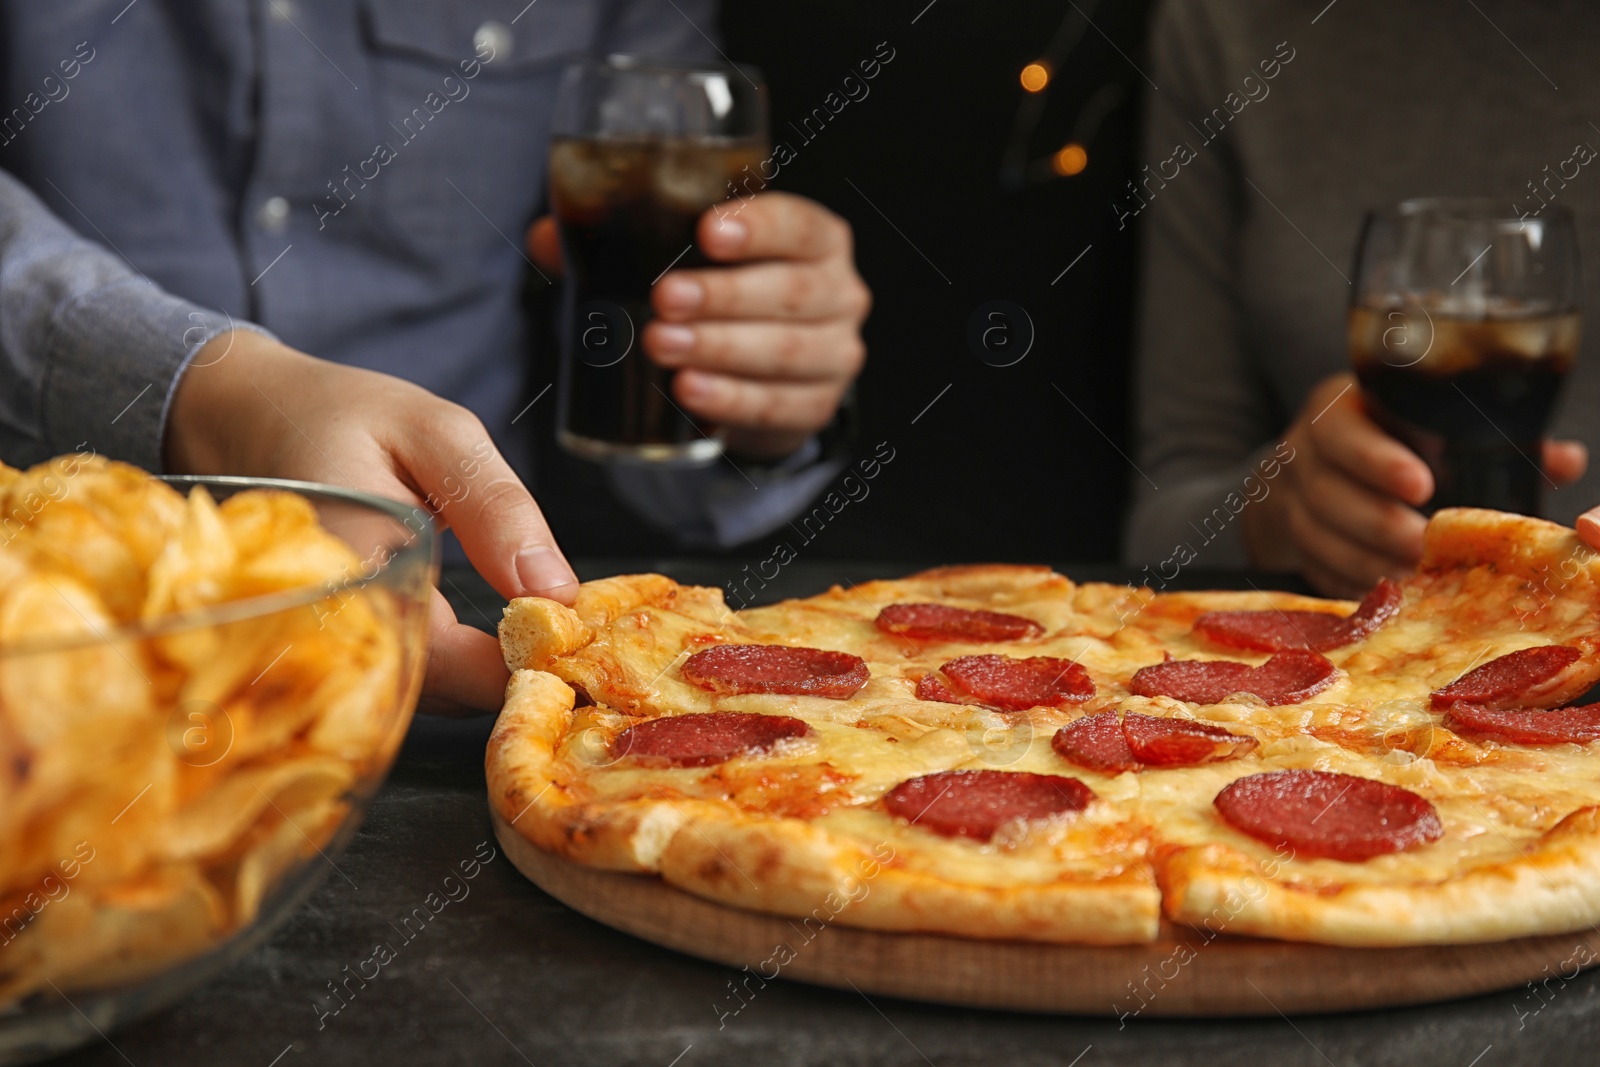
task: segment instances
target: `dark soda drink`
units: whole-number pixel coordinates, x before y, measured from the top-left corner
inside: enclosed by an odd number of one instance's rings
[[[1353,307],[1348,321],[1352,359],[1370,415],[1383,428],[1418,454],[1432,470],[1437,489],[1424,511],[1453,506],[1483,507],[1537,515],[1542,486],[1541,445],[1564,380],[1571,370],[1578,350],[1580,315],[1575,311],[1516,314],[1470,319],[1410,304],[1403,307]]]
[[[651,287],[670,269],[708,265],[694,241],[700,215],[729,195],[730,183],[745,179],[765,157],[764,142],[730,138],[556,137],[550,149],[550,196],[560,232],[565,266],[560,441],[570,451],[596,459],[625,458],[704,461],[720,453],[714,430],[689,417],[671,396],[674,372],[651,362],[641,348],[642,333],[651,316]]]

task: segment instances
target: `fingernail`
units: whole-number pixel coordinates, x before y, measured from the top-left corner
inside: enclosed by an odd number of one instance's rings
[[[558,553],[548,546],[539,545],[525,549],[515,557],[515,569],[525,595],[546,595],[552,591],[577,584],[576,575]]]
[[[715,236],[715,243],[725,252],[737,252],[744,247],[749,235],[747,224],[733,218],[721,218],[712,231]]]
[[[674,390],[683,401],[690,402],[703,401],[710,395],[711,391],[710,383],[700,374],[689,371],[679,371],[674,384]]]
[[[658,284],[658,303],[666,309],[683,312],[693,311],[704,302],[704,290],[700,284],[688,278],[673,275],[669,275]]]
[[[687,354],[693,347],[695,336],[693,329],[685,326],[657,323],[652,331],[653,350],[659,356]]]
[[[1434,490],[1432,475],[1425,470],[1412,470],[1406,480],[1409,484],[1404,493],[1403,499],[1414,507],[1421,508],[1432,497]]]

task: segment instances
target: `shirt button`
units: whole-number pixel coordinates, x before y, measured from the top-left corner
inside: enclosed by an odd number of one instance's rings
[[[480,58],[486,62],[509,55],[513,44],[513,34],[508,26],[498,21],[491,20],[483,23],[478,27],[473,36],[473,45]]]
[[[257,211],[257,223],[264,230],[274,233],[281,232],[285,227],[290,211],[290,204],[283,196],[273,196],[265,201]]]

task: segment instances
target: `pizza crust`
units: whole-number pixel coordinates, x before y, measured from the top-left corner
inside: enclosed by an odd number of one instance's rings
[[[646,799],[609,804],[583,803],[572,798],[569,773],[554,756],[554,746],[572,723],[574,691],[554,675],[521,669],[508,684],[506,704],[491,735],[486,754],[486,775],[492,805],[504,821],[538,847],[602,869],[637,872],[656,872],[662,852],[687,820],[709,816],[712,806],[699,802],[673,802]]]
[[[1349,947],[1389,947],[1413,944],[1463,944],[1585,929],[1600,912],[1600,808],[1588,807],[1569,814],[1516,861],[1482,866],[1438,883],[1351,884],[1327,892],[1297,888],[1265,875],[1257,864],[1236,850],[1217,844],[1185,850],[1165,867],[1165,909],[1170,918],[1213,934],[1241,934],[1309,941]]]
[[[1487,566],[1535,584],[1550,579],[1553,571],[1568,583],[1581,579],[1584,584],[1594,584],[1600,576],[1600,556],[1584,544],[1574,530],[1537,518],[1473,508],[1444,508],[1431,519],[1425,531],[1423,557],[1419,565],[1420,571],[1459,569]]]
[[[557,659],[577,651],[593,640],[594,632],[575,611],[557,602],[542,598],[529,597],[515,599],[506,609],[498,629],[503,656],[508,670],[515,672],[524,668],[541,669],[548,666]]]

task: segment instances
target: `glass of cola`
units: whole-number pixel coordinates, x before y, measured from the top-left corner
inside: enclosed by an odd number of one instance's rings
[[[718,458],[722,445],[719,431],[684,412],[672,394],[674,372],[650,362],[638,342],[651,315],[651,288],[671,269],[710,265],[696,245],[696,225],[709,207],[736,214],[751,189],[759,189],[767,142],[766,91],[757,72],[745,66],[687,66],[626,55],[575,63],[565,71],[554,114],[550,155],[550,197],[560,233],[565,269],[556,438],[568,452],[594,460],[698,464]]]
[[[1348,327],[1351,356],[1368,412],[1379,425],[1418,454],[1432,471],[1437,489],[1424,511],[1468,505],[1536,515],[1546,480],[1541,464],[1542,442],[1560,391],[1575,362],[1579,341],[1581,280],[1573,218],[1562,208],[1546,205],[1538,214],[1516,217],[1494,202],[1477,199],[1417,199],[1367,216],[1359,244]]]

